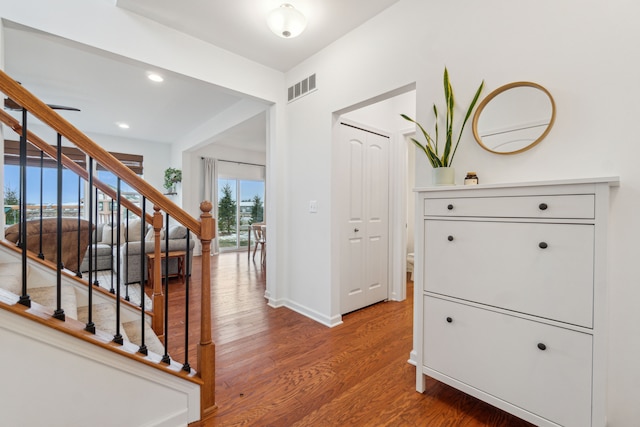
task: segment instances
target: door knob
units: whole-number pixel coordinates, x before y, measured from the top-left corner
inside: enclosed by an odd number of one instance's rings
[[[354,228],[354,232],[357,232],[355,233],[359,232],[359,229],[358,228]]]

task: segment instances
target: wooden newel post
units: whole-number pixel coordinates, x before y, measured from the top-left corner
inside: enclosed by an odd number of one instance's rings
[[[162,273],[161,250],[161,239],[160,235],[163,224],[163,217],[158,206],[154,206],[153,220],[152,224],[154,231],[154,257],[153,270],[150,275],[153,277],[152,286],[152,295],[153,313],[152,328],[159,338],[164,338],[164,296],[162,292]],[[151,280],[151,276],[147,279]]]
[[[203,420],[216,409],[215,400],[215,346],[212,341],[211,318],[211,242],[215,235],[215,221],[211,215],[212,203],[204,200],[200,205],[201,215],[201,229],[200,238],[202,246],[201,305],[201,335],[198,349],[197,370],[204,384],[201,393],[201,415]]]

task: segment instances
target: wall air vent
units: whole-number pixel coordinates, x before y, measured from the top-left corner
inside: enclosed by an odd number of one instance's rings
[[[317,90],[316,83],[316,74],[312,74],[312,75],[308,77],[288,88],[287,98],[289,103],[301,97]]]

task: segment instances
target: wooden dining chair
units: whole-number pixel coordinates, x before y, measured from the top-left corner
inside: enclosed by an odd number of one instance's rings
[[[267,239],[267,228],[266,224],[262,224],[261,227],[262,240],[263,240],[261,255],[262,263],[264,265],[266,265],[266,257],[267,245],[266,247]]]
[[[260,245],[261,253],[261,262],[264,262],[264,253],[266,240],[264,235],[262,226],[265,225],[262,223],[255,223],[251,225],[251,230],[254,240],[254,245],[253,258],[254,260],[257,250]]]

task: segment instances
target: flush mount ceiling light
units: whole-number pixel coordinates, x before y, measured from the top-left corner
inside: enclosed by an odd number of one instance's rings
[[[130,125],[124,122],[116,122],[116,124],[119,128],[124,129],[129,129],[130,127]]]
[[[267,22],[270,29],[277,35],[284,38],[292,38],[298,36],[306,28],[306,19],[304,15],[290,4],[286,3],[271,11],[267,18]]]

